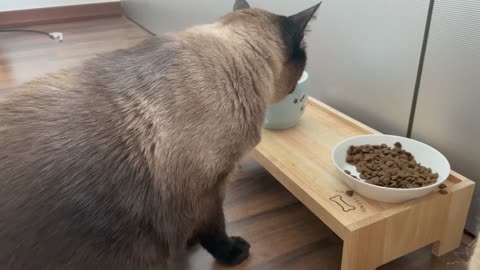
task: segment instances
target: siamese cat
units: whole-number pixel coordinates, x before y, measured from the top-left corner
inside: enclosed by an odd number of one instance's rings
[[[198,243],[222,264],[238,265],[248,257],[250,245],[244,238],[226,235],[222,205],[226,179],[231,176],[241,158],[259,142],[263,120],[268,106],[285,98],[294,88],[306,65],[304,31],[320,4],[288,17],[249,7],[245,0],[236,0],[233,12],[209,24],[193,26],[183,31],[149,39],[131,48],[104,54],[85,62],[80,66],[38,78],[24,85],[0,103],[0,264],[2,269],[15,270],[110,270],[179,269],[183,267],[187,245]]]

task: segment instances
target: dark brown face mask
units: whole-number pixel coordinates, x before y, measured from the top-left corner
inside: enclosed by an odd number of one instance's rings
[[[297,75],[299,80],[305,68],[307,58],[305,48],[304,37],[307,26],[310,21],[315,18],[315,14],[322,3],[321,2],[313,6],[296,14],[289,16],[285,16],[270,14],[270,16],[274,16],[276,26],[279,27],[279,33],[283,42],[284,63],[284,78],[280,78],[279,85],[284,85],[275,90],[279,92],[278,99],[285,97],[285,93],[288,91],[287,95],[292,94],[296,88],[297,81],[293,81],[293,77]],[[251,8],[247,1],[248,0],[235,0],[234,11],[243,10],[247,10]],[[292,85],[292,89],[287,90],[289,85]]]

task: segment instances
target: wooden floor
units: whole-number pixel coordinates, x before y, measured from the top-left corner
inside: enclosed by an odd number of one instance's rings
[[[241,235],[252,244],[251,257],[243,264],[235,268],[221,267],[202,249],[196,246],[191,252],[189,260],[191,270],[224,269],[270,269],[331,270],[340,269],[342,241],[259,165],[248,158],[243,164],[243,171],[228,187],[225,207],[228,230],[232,235]],[[83,60],[100,53],[130,46],[149,36],[149,34],[133,23],[124,18],[111,18],[88,21],[53,25],[36,26],[31,29],[64,32],[65,41],[59,44],[43,36],[20,33],[0,33],[0,97],[10,91],[14,91],[17,86],[39,75],[77,64]],[[450,270],[459,270],[466,269],[466,263],[470,249],[462,245],[458,250],[439,258],[432,256],[430,247],[426,247],[381,267],[382,270],[419,269]]]
[[[77,64],[86,59],[101,53],[132,46],[150,35],[132,22],[122,18],[110,18],[106,19],[31,27],[33,29],[49,32],[61,32],[65,35],[63,43],[58,43],[43,35],[24,33],[10,32],[4,33],[0,32],[0,95],[11,90],[16,86],[29,80],[36,76]]]

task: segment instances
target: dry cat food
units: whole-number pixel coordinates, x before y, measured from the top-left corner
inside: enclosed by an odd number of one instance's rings
[[[348,190],[347,192],[346,190],[346,195],[350,197],[352,197],[354,195],[354,191],[352,190]]]
[[[395,188],[414,188],[427,186],[435,183],[439,176],[438,173],[433,173],[431,168],[427,168],[416,162],[414,156],[409,152],[403,150],[401,145],[398,141],[392,148],[385,144],[377,145],[370,145],[350,146],[347,152],[346,162],[355,166],[358,173],[360,173],[360,178],[365,180],[368,183],[380,186]],[[348,174],[353,177],[350,172],[344,171]]]
[[[439,191],[440,193],[446,195],[444,194],[448,194],[448,191],[444,189],[440,189]]]

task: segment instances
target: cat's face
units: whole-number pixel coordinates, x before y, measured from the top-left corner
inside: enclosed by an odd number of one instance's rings
[[[275,59],[271,59],[273,65],[277,66],[275,76],[275,84],[271,102],[278,102],[284,98],[293,91],[305,68],[307,60],[307,55],[305,49],[304,35],[306,27],[314,15],[321,3],[316,5],[297,14],[288,17],[273,14],[263,10],[251,8],[245,0],[236,0],[232,16],[241,22],[248,33],[250,39],[266,44],[273,53]]]

